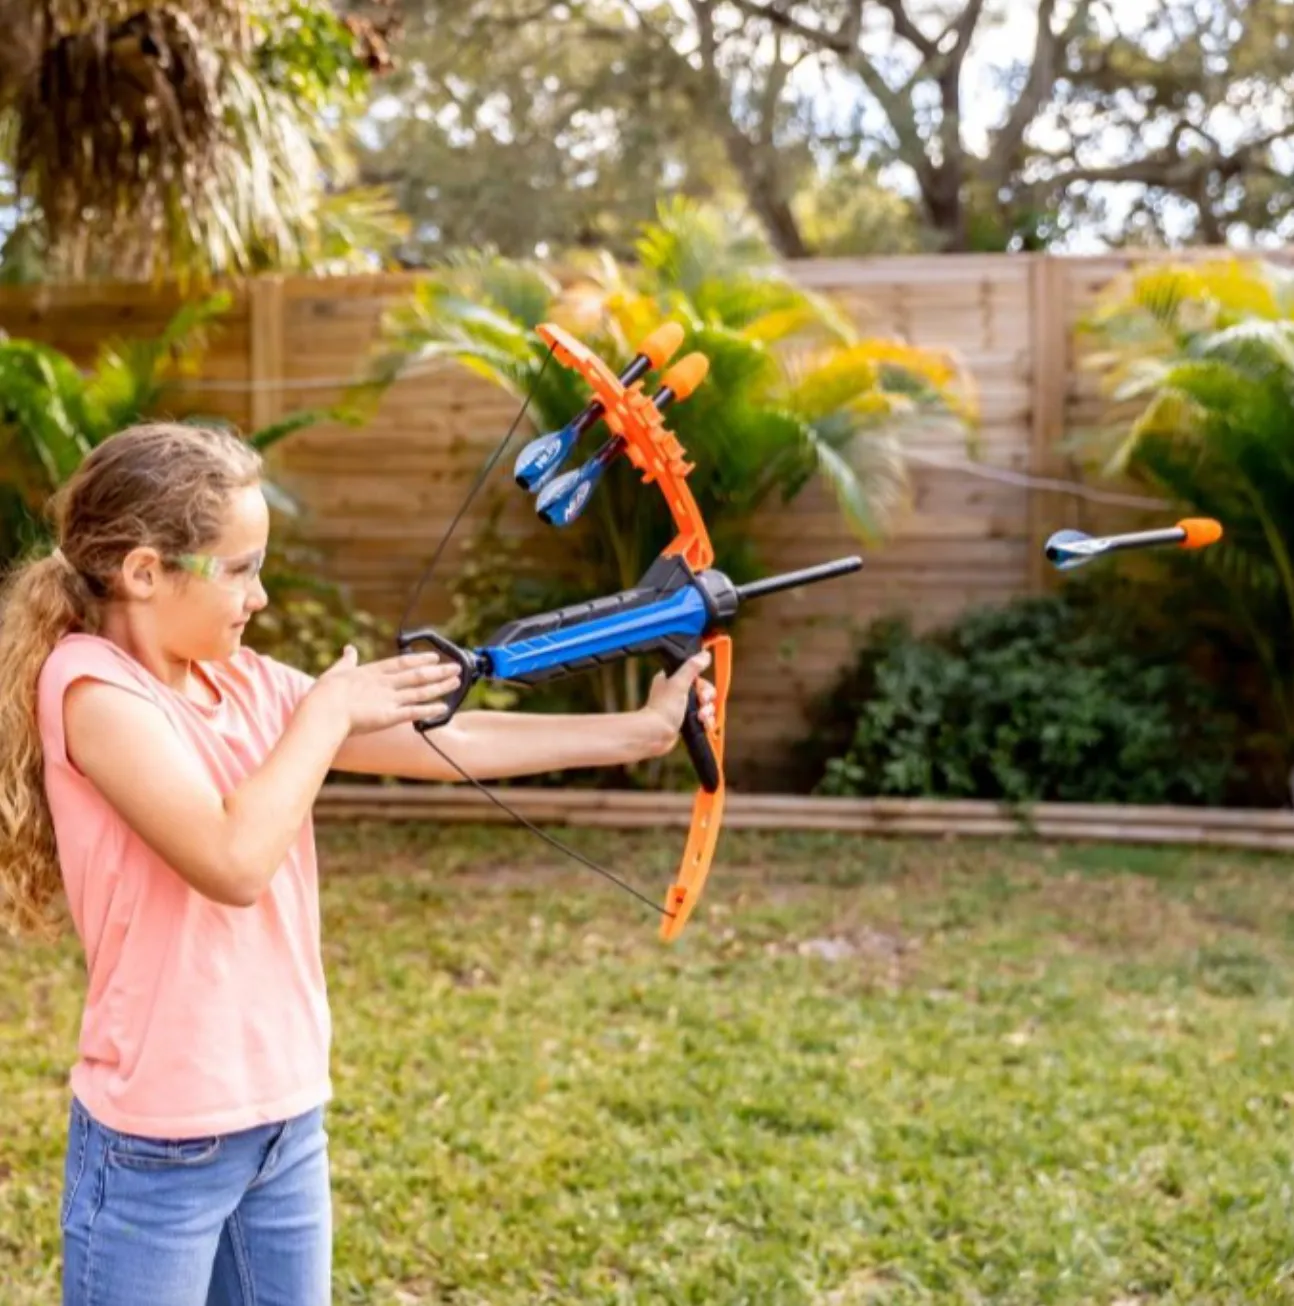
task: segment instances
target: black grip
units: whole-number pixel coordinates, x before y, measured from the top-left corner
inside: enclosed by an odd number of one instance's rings
[[[689,691],[688,703],[681,731],[682,736],[702,789],[712,794],[718,789],[721,777],[719,765],[699,715],[699,698],[695,685]]]
[[[462,705],[478,676],[478,668],[474,654],[462,648],[429,627],[418,630],[399,634],[398,647],[402,653],[417,651],[417,646],[424,644],[428,645],[443,657],[458,664],[462,674],[459,687],[443,700],[446,710],[443,716],[435,719],[420,719],[413,723],[416,730],[425,733],[448,722]]]
[[[695,683],[689,690],[686,709],[680,733],[702,789],[709,793],[715,793],[721,782],[720,766],[699,716],[700,706],[699,696]],[[685,642],[679,641],[663,652],[668,672],[672,674],[690,658],[702,650],[700,640],[690,639]]]

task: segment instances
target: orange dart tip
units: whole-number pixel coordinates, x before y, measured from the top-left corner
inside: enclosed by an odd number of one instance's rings
[[[1181,548],[1192,549],[1206,547],[1214,543],[1222,537],[1223,529],[1220,523],[1211,518],[1189,518],[1181,520],[1176,525],[1185,532],[1185,538],[1181,544]]]
[[[648,358],[653,370],[658,370],[678,349],[684,339],[684,328],[676,322],[666,322],[652,332],[640,345],[638,352]]]
[[[661,385],[670,389],[679,401],[687,399],[702,382],[708,373],[709,363],[705,355],[698,353],[692,353],[683,358],[661,377]]]

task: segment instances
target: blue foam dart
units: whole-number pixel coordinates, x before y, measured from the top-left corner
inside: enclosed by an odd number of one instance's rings
[[[1045,557],[1059,570],[1068,570],[1081,566],[1106,553],[1166,545],[1195,549],[1207,547],[1222,537],[1222,526],[1212,518],[1185,518],[1170,527],[1105,536],[1092,536],[1079,530],[1067,529],[1053,533],[1045,545]]]

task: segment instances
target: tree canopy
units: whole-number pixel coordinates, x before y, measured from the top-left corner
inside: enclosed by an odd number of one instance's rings
[[[391,261],[417,265],[455,250],[486,247],[514,257],[591,246],[624,255],[664,195],[705,201],[736,219],[754,216],[780,256],[1039,248],[1061,243],[1277,242],[1290,234],[1294,0],[760,0],[108,0],[0,0],[0,200],[11,212],[3,269],[8,275],[147,276],[289,267],[328,272]]]

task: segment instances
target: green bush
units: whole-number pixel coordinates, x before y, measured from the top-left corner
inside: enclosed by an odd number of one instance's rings
[[[904,618],[875,623],[855,664],[824,706],[811,749],[817,753],[817,791],[826,794],[990,799],[1014,802],[1047,801],[1208,804],[1222,802],[1233,773],[1234,724],[1214,690],[1166,645],[1151,643],[1127,620],[1065,595],[1020,600],[1003,607],[970,611],[947,629],[917,636]]]

